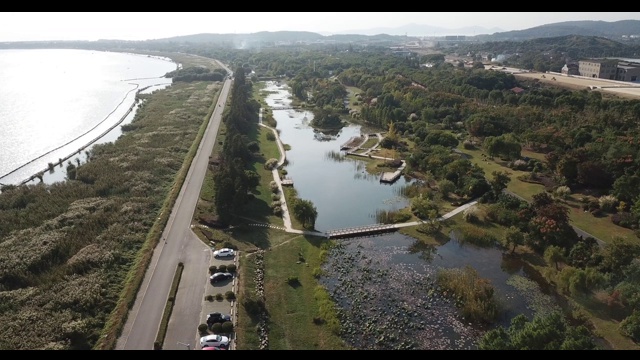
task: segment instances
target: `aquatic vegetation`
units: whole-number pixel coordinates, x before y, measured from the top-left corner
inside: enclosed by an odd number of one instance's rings
[[[435,270],[427,265],[417,269],[411,265],[392,261],[395,257],[408,254],[407,248],[402,246],[391,246],[385,250],[378,248],[381,239],[377,237],[342,240],[329,250],[330,254],[323,268],[323,275],[320,281],[325,287],[338,307],[338,315],[341,325],[341,335],[349,345],[357,349],[466,349],[474,346],[482,331],[475,328],[462,319],[457,310],[453,300],[444,295],[435,281]]]
[[[439,270],[437,274],[437,283],[445,290],[445,294],[451,293],[452,298],[456,301],[456,306],[460,308],[463,315],[466,319],[474,322],[491,323],[498,317],[499,313],[500,305],[495,296],[495,291],[490,282],[486,279],[480,278],[476,270],[468,266],[464,268],[444,269]]]
[[[552,297],[539,291],[539,287],[537,283],[532,280],[520,275],[513,275],[507,280],[507,284],[517,289],[526,300],[528,308],[532,310],[537,314],[548,314],[560,310],[559,304],[558,306]]]

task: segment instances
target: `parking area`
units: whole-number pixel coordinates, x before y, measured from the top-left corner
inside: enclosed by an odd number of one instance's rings
[[[234,271],[232,279],[223,279],[213,283],[209,281],[206,284],[205,294],[203,301],[202,310],[200,316],[201,323],[207,324],[207,314],[216,313],[227,314],[231,315],[231,320],[235,327],[237,323],[236,308],[236,300],[229,301],[225,298],[225,294],[230,291],[237,295],[238,280],[237,275],[237,271]],[[216,258],[212,253],[210,266],[215,266],[218,270],[222,265],[227,266],[234,264],[237,270],[238,264],[239,253],[235,252],[233,256]],[[231,334],[230,341],[229,350],[235,350],[235,334]],[[222,295],[222,300],[215,297]],[[198,341],[197,350],[201,349]],[[200,339],[200,335],[198,333],[198,340]],[[205,272],[210,269],[204,269]]]

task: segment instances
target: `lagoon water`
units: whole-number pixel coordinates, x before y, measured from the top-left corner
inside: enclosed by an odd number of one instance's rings
[[[299,198],[311,201],[317,209],[316,230],[323,231],[376,224],[376,211],[401,209],[408,205],[407,199],[399,195],[400,189],[409,182],[402,177],[393,184],[380,183],[378,175],[369,174],[365,169],[365,161],[350,157],[338,162],[330,153],[339,153],[341,145],[347,142],[352,136],[360,136],[363,131],[360,125],[349,125],[334,133],[315,131],[308,123],[314,118],[311,112],[290,109],[273,111],[282,142],[292,147],[286,154],[288,162],[286,166],[287,176],[292,179]],[[284,86],[272,81],[266,83],[266,91],[270,93],[265,99],[268,105],[273,108],[289,106],[291,102],[289,90]]]
[[[82,157],[85,149],[78,151],[107,131],[121,120],[135,101],[136,90],[144,89],[148,92],[171,84],[171,79],[162,77],[167,73],[176,69],[178,65],[166,58],[123,53],[65,49],[39,49],[35,50],[0,50],[0,184],[17,184],[46,169],[48,165],[75,153]],[[62,181],[65,175],[56,165],[54,173],[45,172],[45,182]],[[116,140],[119,129],[118,125],[97,143]],[[125,120],[130,121],[133,116],[133,111]]]

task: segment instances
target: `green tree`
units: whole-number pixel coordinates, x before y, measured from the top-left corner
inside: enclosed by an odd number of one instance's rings
[[[456,186],[452,181],[445,179],[438,183],[438,187],[440,192],[444,198],[449,198],[449,194],[455,191],[456,190]]]
[[[518,228],[514,226],[510,226],[507,230],[505,236],[505,241],[508,246],[512,246],[511,254],[513,254],[517,246],[524,245],[525,241],[525,234]]]
[[[506,188],[511,179],[508,173],[504,171],[493,171],[492,174],[493,178],[489,182],[494,193],[496,197]]]
[[[293,202],[293,215],[302,223],[303,227],[311,229],[315,228],[315,223],[318,214],[317,210],[311,201],[297,198]]]
[[[603,260],[601,264],[601,267],[604,271],[612,273],[617,279],[621,278],[626,267],[631,264],[634,259],[640,254],[640,246],[616,235],[611,242],[606,245],[603,252]]]
[[[588,329],[583,325],[573,326],[568,323],[561,313],[556,311],[548,314],[535,316],[532,321],[528,320],[525,315],[521,314],[513,318],[508,329],[502,327],[488,331],[480,340],[478,345],[480,350],[593,350],[598,349]]]
[[[563,249],[558,246],[550,245],[552,246],[548,246],[544,252],[544,256],[545,260],[546,261],[550,264],[554,264],[557,271],[558,269],[559,271],[558,263],[566,260],[565,259],[565,258]]]

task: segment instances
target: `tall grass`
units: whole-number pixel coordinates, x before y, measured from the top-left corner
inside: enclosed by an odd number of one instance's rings
[[[460,309],[462,314],[467,320],[478,323],[491,323],[498,318],[500,311],[500,305],[494,295],[495,290],[488,280],[480,278],[476,270],[469,266],[464,268],[446,269],[439,270],[437,274],[437,283],[447,292],[451,292],[456,304]]]

